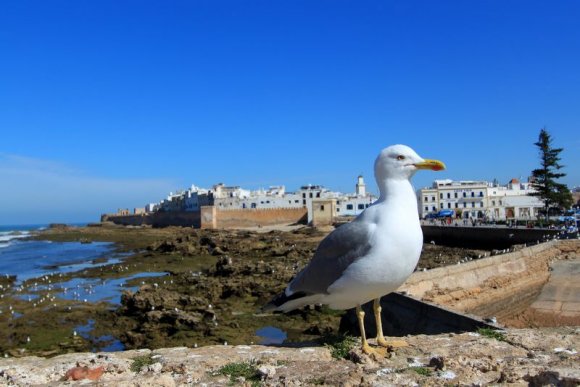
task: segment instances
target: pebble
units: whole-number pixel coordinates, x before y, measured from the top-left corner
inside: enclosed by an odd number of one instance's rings
[[[266,378],[274,376],[276,374],[276,370],[274,366],[268,365],[263,365],[259,367],[258,368],[258,372],[259,372],[261,376],[266,377]]]
[[[447,380],[451,380],[456,378],[457,376],[454,371],[448,370],[443,372],[442,372],[438,375],[442,378]]]

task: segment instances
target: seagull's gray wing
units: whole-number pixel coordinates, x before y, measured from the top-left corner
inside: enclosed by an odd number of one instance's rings
[[[353,222],[345,224],[336,229],[324,239],[319,245],[315,254],[310,262],[294,279],[290,284],[289,288],[293,293],[302,292],[306,294],[326,294],[329,286],[337,280],[351,263],[355,262],[359,258],[367,254],[371,247],[370,240],[373,232],[368,223],[353,221]]]

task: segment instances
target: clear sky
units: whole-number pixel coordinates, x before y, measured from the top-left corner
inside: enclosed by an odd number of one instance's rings
[[[371,191],[377,192],[371,167],[380,149],[397,142],[409,145],[424,157],[441,159],[449,168],[442,173],[419,172],[413,181],[416,188],[429,185],[436,178],[508,181],[511,177],[526,178],[539,163],[535,141],[544,125],[554,138],[554,145],[563,147],[564,184],[580,185],[580,1],[363,1],[319,0],[49,1],[17,0],[0,3],[0,224],[51,222],[97,221],[101,213],[140,206],[163,199],[169,192],[195,184],[206,188],[219,182],[251,189],[283,184],[291,191],[304,184],[321,184],[333,190],[353,193],[357,175],[363,174]]]

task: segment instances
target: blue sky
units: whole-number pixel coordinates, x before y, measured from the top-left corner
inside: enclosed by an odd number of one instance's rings
[[[574,1],[260,1],[16,1],[0,3],[0,224],[97,220],[100,214],[160,200],[170,191],[194,185],[208,187],[218,182],[254,189],[283,183],[290,191],[304,184],[322,184],[334,190],[352,193],[357,175],[362,173],[375,193],[372,164],[380,149],[394,143],[406,143],[424,157],[443,159],[449,169],[441,173],[421,172],[414,179],[415,188],[430,185],[434,178],[499,180],[504,183],[512,177],[525,177],[539,164],[535,145],[540,128],[546,127],[561,148],[568,186],[580,185],[580,27],[580,2]]]

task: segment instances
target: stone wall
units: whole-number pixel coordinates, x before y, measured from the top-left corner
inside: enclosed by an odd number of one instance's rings
[[[506,318],[525,310],[537,296],[550,276],[549,267],[550,262],[563,256],[580,253],[580,240],[553,241],[525,248],[509,253],[472,261],[464,264],[444,267],[413,274],[400,289],[416,297],[458,310],[482,316],[496,316],[500,318]]]
[[[332,358],[330,345],[310,345],[306,342],[267,346],[259,345],[225,345],[194,348],[180,347],[150,350],[142,349],[122,352],[82,353],[71,353],[49,358],[34,357],[12,358],[0,358],[0,385],[15,386],[48,386],[77,385],[110,387],[157,386],[229,386],[233,385],[296,386],[401,386],[416,385],[433,386],[456,385],[578,386],[580,382],[577,349],[580,332],[574,326],[556,331],[524,329],[506,331],[502,341],[474,333],[406,336],[405,340],[409,345],[403,348],[397,348],[393,356],[371,356],[363,354],[358,342],[349,353],[350,360]],[[233,373],[224,372],[227,365],[230,370],[235,369],[248,370],[245,378]]]
[[[312,202],[312,218],[311,223],[313,227],[327,226],[332,225],[335,218],[336,210],[336,199],[313,199]]]
[[[427,243],[433,242],[447,246],[489,249],[491,245],[493,248],[502,249],[518,244],[533,244],[550,239],[560,232],[559,230],[541,229],[529,229],[522,227],[517,228],[495,227],[477,227],[435,226],[422,224],[424,240]]]
[[[257,209],[243,209],[219,210],[213,206],[203,206],[199,212],[157,212],[149,214],[133,215],[104,215],[100,221],[108,221],[118,224],[129,226],[150,225],[154,227],[180,226],[184,227],[207,228],[221,228],[226,229],[283,224],[302,223],[306,223],[307,212],[306,208]]]
[[[282,224],[303,223],[306,221],[307,213],[307,208],[282,208],[278,209],[245,209],[219,210],[215,211],[216,221],[216,227],[227,229],[244,227],[263,226]]]
[[[119,225],[132,226],[149,225],[155,227],[182,226],[183,227],[194,227],[199,228],[201,224],[200,212],[155,212],[155,213],[135,215],[104,215],[101,219],[101,221],[109,221]]]

